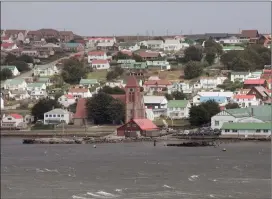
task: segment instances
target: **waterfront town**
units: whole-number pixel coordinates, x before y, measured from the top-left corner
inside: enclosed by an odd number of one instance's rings
[[[243,30],[239,33],[206,33],[195,35],[137,36],[80,36],[70,31],[60,31],[52,29],[41,29],[39,30],[1,30],[1,130],[12,132],[21,132],[60,129],[65,131],[69,129],[82,130],[88,132],[96,127],[112,129],[119,137],[136,137],[140,136],[149,137],[158,136],[164,130],[175,129],[184,134],[206,134],[217,132],[222,136],[257,137],[271,138],[272,104],[271,34],[264,34],[254,30]],[[208,132],[197,130],[204,126],[209,128]]]

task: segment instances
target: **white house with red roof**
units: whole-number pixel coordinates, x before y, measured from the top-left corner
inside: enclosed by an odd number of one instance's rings
[[[1,122],[1,128],[8,129],[12,129],[16,128],[21,125],[24,121],[24,120],[23,116],[19,114],[13,113],[14,114],[10,114],[6,116],[4,116]]]
[[[87,98],[92,97],[92,95],[89,89],[85,88],[70,88],[69,92],[68,90],[68,95],[72,95],[76,100],[80,98]]]
[[[239,95],[234,95],[233,98],[233,102],[238,103],[241,108],[244,108],[256,105],[256,106],[260,105],[260,100],[255,97],[257,96],[253,95],[249,95],[241,94],[237,94]]]
[[[1,38],[1,42],[6,43],[13,43],[13,41],[11,37],[7,36],[2,36]]]
[[[17,45],[14,43],[7,43],[3,42],[1,45],[1,50],[11,51],[12,50],[18,49]]]
[[[106,52],[102,51],[90,51],[92,52],[88,52],[88,63],[92,63],[92,60],[107,60],[107,56]]]
[[[159,92],[166,91],[170,89],[171,89],[172,85],[172,83],[170,81],[166,80],[149,80],[145,82],[144,81],[143,87],[145,92],[148,92],[153,93],[154,91]]]
[[[244,81],[244,85],[243,88],[250,89],[256,86],[264,86],[262,87],[267,88],[267,81],[264,79],[247,79]]]
[[[76,100],[74,96],[70,94],[69,96],[69,94],[65,94],[58,98],[59,103],[65,107],[66,107],[66,108],[75,103],[76,103]]]
[[[108,60],[98,59],[96,60],[92,60],[91,65],[93,69],[101,70],[102,69],[109,69],[110,67],[109,61]]]

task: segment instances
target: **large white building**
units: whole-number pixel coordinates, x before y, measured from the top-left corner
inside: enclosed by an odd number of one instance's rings
[[[232,99],[233,95],[234,95],[233,92],[225,92],[221,91],[223,92],[198,92],[193,98],[193,103],[194,105],[198,105],[200,104],[202,100],[201,97],[204,98],[202,97],[208,98],[206,97],[215,98],[220,98],[220,100],[221,101],[222,99],[221,98],[224,97],[225,97],[227,101],[228,100]]]
[[[64,123],[69,124],[72,119],[72,114],[69,112],[65,110],[61,109],[54,109],[48,112],[44,113],[44,124],[55,124]]]

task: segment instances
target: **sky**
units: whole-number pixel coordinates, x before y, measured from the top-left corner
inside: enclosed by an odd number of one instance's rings
[[[181,2],[169,3],[117,2],[56,2],[10,2],[6,1],[1,3],[1,29],[19,29],[36,30],[42,28],[51,28],[59,30],[70,30],[79,35],[84,36],[101,36],[124,35],[165,35],[190,34],[213,33],[237,33],[244,29],[257,29],[262,33],[271,33],[271,2],[206,2]]]

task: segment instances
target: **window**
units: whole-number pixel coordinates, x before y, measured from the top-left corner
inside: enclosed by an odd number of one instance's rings
[[[64,115],[61,115],[61,117],[64,117]]]
[[[7,118],[8,120],[12,120],[12,118]]]
[[[219,121],[215,121],[215,125],[214,123],[215,126],[219,126]]]
[[[52,117],[52,115],[49,115],[49,117]]]
[[[264,133],[268,133],[268,130],[263,130]]]
[[[262,130],[258,129],[257,128],[256,133],[260,133],[261,131]]]
[[[233,134],[235,132],[239,132],[236,130],[232,130]]]
[[[229,129],[225,129],[225,132],[230,132],[230,130]]]
[[[59,113],[57,116],[58,117],[60,117]]]
[[[48,115],[45,115],[45,117],[48,117]]]
[[[251,103],[248,103],[248,106],[251,106]]]
[[[56,117],[55,113],[53,116],[54,117]]]

